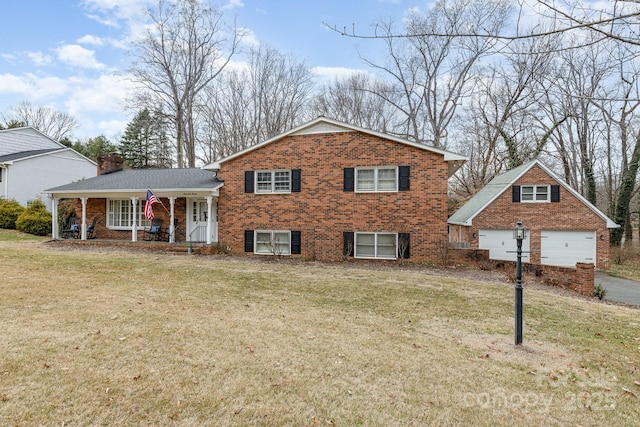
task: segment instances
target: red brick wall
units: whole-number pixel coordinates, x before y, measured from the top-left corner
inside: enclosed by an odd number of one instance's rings
[[[594,264],[577,263],[575,268],[523,263],[522,268],[523,275],[522,279],[525,284],[531,279],[541,280],[548,285],[570,289],[588,297],[592,297],[594,292]],[[499,270],[505,272],[509,280],[515,283],[515,273],[516,263],[512,261],[496,261],[489,259],[489,251],[478,249],[458,249],[450,248],[448,254],[448,261],[450,265],[463,265],[488,270]]]
[[[244,252],[244,230],[298,230],[302,232],[301,256],[308,259],[340,260],[342,256],[344,231],[378,231],[411,233],[411,260],[433,260],[439,244],[447,240],[447,189],[448,167],[442,155],[358,132],[329,133],[289,136],[222,164],[217,176],[225,182],[218,201],[219,243],[231,247],[234,252]],[[410,190],[391,193],[356,193],[343,191],[343,169],[349,167],[374,166],[407,166],[411,167]],[[275,169],[301,169],[301,192],[286,194],[244,194],[244,170],[271,170]]]
[[[540,234],[541,230],[596,230],[596,246],[597,258],[596,267],[602,269],[609,269],[609,231],[606,227],[606,221],[597,215],[579,199],[573,195],[562,186],[560,190],[560,202],[554,203],[512,203],[511,186],[489,206],[473,219],[473,225],[469,229],[467,234],[471,247],[478,248],[479,229],[503,229],[515,227],[517,220],[522,220],[525,227],[530,230],[529,234],[531,255],[530,261],[534,264],[540,264]],[[557,185],[556,181],[537,165],[535,165],[513,185]],[[600,236],[604,236],[604,240],[600,240]]]

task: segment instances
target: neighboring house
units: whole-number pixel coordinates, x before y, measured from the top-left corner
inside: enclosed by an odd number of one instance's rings
[[[497,260],[516,260],[516,243],[513,237],[513,230],[518,220],[522,220],[524,225],[529,231],[529,236],[523,242],[523,261],[535,264],[569,267],[575,267],[576,263],[593,263],[596,268],[609,269],[609,229],[619,227],[615,223],[560,178],[539,160],[534,160],[515,168],[496,177],[449,218],[449,242],[455,245],[489,250],[490,258]]]
[[[74,150],[50,138],[30,126],[4,130],[0,130],[0,198],[14,199],[25,206],[32,200],[40,199],[51,209],[51,202],[42,191],[46,188],[94,176],[96,172],[96,164]]]
[[[85,225],[95,215],[106,219],[97,230],[98,237],[117,238],[131,232],[131,240],[139,240],[144,223],[141,214],[146,192],[149,187],[167,207],[167,211],[158,205],[154,206],[154,213],[183,230],[180,240],[218,244],[227,250],[252,254],[281,255],[298,255],[307,259],[339,260],[346,256],[371,259],[387,259],[436,260],[447,244],[447,179],[467,160],[463,156],[321,117],[278,136],[225,158],[200,170],[149,170],[113,172],[90,180],[48,190],[56,201],[62,198],[80,198]],[[197,180],[189,188],[182,186],[184,178]],[[177,176],[188,171],[190,178]],[[118,217],[118,226],[112,219]]]

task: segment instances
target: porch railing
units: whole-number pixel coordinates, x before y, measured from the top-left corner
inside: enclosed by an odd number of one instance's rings
[[[187,237],[187,241],[192,242],[207,242],[207,225],[198,225],[189,233]],[[212,222],[211,227],[212,234],[211,237],[211,242],[217,242],[218,230],[218,226],[217,222]]]

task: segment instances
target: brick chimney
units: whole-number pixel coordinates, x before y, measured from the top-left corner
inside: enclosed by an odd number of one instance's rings
[[[97,157],[97,174],[98,176],[122,170],[124,169],[124,161],[120,154],[116,153],[109,153],[105,154],[99,154]]]

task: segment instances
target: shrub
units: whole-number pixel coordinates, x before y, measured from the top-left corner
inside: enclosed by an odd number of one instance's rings
[[[603,287],[601,283],[596,284],[594,287],[593,295],[599,299],[599,300],[603,300],[606,295],[608,291],[607,289]]]
[[[17,201],[13,200],[0,199],[0,228],[7,229],[16,229],[16,221],[18,217],[22,214],[25,209],[24,207],[20,205]]]
[[[46,209],[46,207],[42,201],[36,200],[22,212],[16,221],[16,229],[23,232],[39,236],[44,236],[51,233],[51,225],[52,219],[51,214]]]

